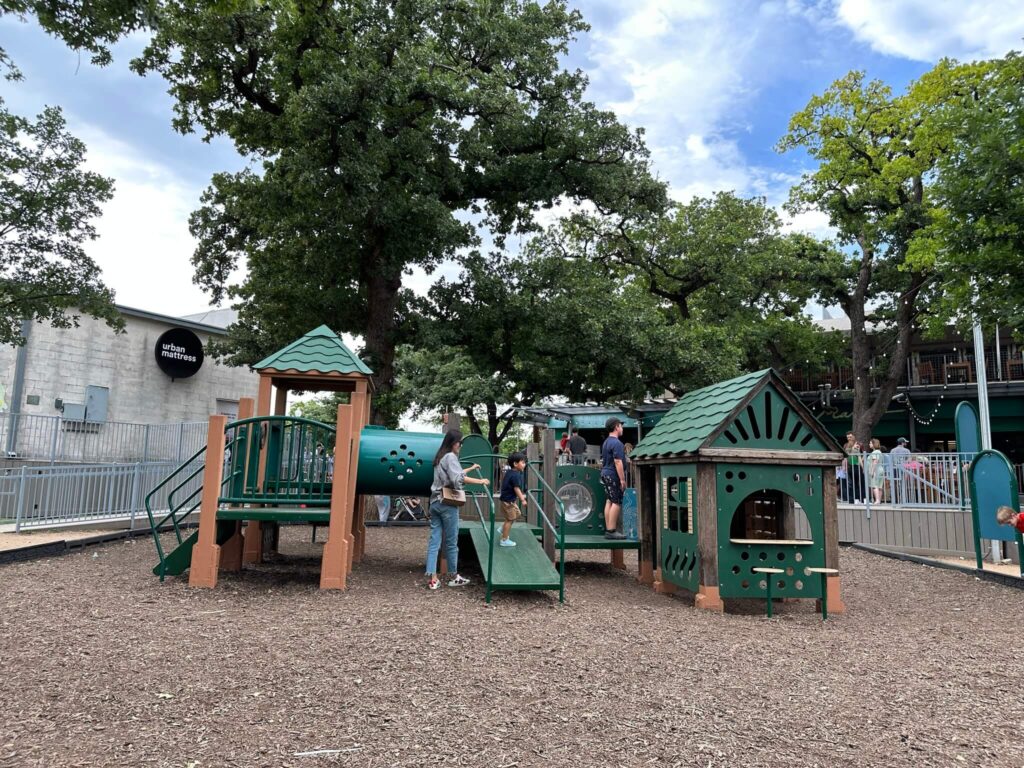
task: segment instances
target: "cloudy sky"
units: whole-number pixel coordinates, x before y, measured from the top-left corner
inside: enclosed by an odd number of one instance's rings
[[[566,65],[583,69],[590,76],[590,98],[632,125],[645,127],[656,173],[669,182],[677,200],[729,188],[745,195],[763,195],[777,205],[808,164],[805,156],[778,156],[772,148],[785,131],[789,116],[850,69],[861,69],[900,90],[942,57],[969,59],[1000,56],[1023,45],[1024,3],[1001,0],[771,0],[579,0],[576,4],[593,28],[575,44]],[[0,16],[0,42],[26,75],[21,83],[0,82],[0,94],[12,110],[27,115],[48,104],[62,106],[73,132],[89,145],[89,167],[115,179],[117,191],[99,224],[100,238],[89,247],[122,304],[173,315],[202,311],[209,301],[192,283],[189,259],[193,247],[186,221],[213,172],[241,168],[244,162],[226,141],[205,144],[195,136],[179,136],[170,129],[171,102],[159,77],[140,78],[129,71],[126,62],[142,48],[143,37],[126,40],[115,51],[115,64],[102,70],[31,25]],[[793,224],[802,229],[822,232],[824,221],[808,214]]]

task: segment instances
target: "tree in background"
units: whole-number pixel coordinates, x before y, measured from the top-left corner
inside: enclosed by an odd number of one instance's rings
[[[241,153],[263,164],[261,171],[216,175],[191,223],[199,244],[195,254],[196,280],[216,300],[232,296],[241,315],[222,351],[233,364],[249,363],[320,323],[362,336],[378,394],[377,415],[392,421],[396,412],[381,413],[394,378],[394,348],[408,336],[402,278],[413,266],[428,270],[478,244],[484,232],[500,247],[508,234],[533,229],[535,212],[563,200],[590,200],[602,208],[661,207],[665,188],[649,178],[641,137],[584,99],[585,75],[560,69],[559,60],[576,34],[587,28],[579,14],[558,0],[544,4],[506,0],[374,0],[306,5],[278,0],[262,3],[211,4],[194,0],[175,0],[162,6],[153,42],[135,66],[139,72],[160,72],[171,85],[177,130],[229,136]],[[240,285],[229,285],[229,273],[244,260],[249,273]]]
[[[952,321],[965,330],[976,321],[1003,326],[1020,334],[1024,331],[1024,195],[1024,58],[1018,53],[1010,53],[1005,59],[960,66],[955,72],[954,87],[946,88],[937,107],[937,121],[951,137],[950,149],[939,158],[933,194],[939,209],[926,235],[915,242],[910,261],[915,269],[935,271],[938,287],[930,318],[933,332]]]
[[[834,359],[841,349],[837,335],[822,332],[804,312],[819,283],[834,274],[842,258],[833,248],[804,235],[783,233],[780,216],[761,199],[744,199],[731,192],[720,192],[710,198],[697,198],[678,206],[668,215],[647,217],[638,227],[609,217],[578,215],[546,234],[541,246],[545,251],[587,265],[604,266],[611,278],[629,282],[660,302],[673,326],[686,330],[693,343],[704,343],[726,359],[734,372],[772,367],[782,368],[797,362],[818,364]],[[714,328],[727,336],[727,345],[699,338]],[[673,390],[687,389],[687,380],[667,378],[664,385]],[[703,376],[700,383],[712,383],[716,378]]]
[[[57,328],[75,327],[81,314],[105,319],[110,326],[119,329],[124,325],[113,304],[113,293],[101,282],[99,266],[84,252],[84,243],[97,237],[93,221],[101,214],[101,205],[112,197],[113,181],[83,169],[86,146],[67,132],[60,109],[47,108],[33,121],[11,114],[0,99],[0,343],[23,343],[20,325],[23,320],[46,321]]]
[[[634,281],[621,281],[593,263],[547,253],[541,240],[529,243],[521,260],[477,257],[467,259],[464,271],[456,281],[441,281],[430,290],[415,347],[403,348],[398,361],[398,393],[413,405],[416,416],[439,410],[456,410],[467,419],[471,429],[486,436],[492,445],[499,445],[513,428],[514,410],[554,396],[576,401],[638,400],[669,387],[687,389],[736,374],[738,352],[724,328],[674,322],[661,303]]]
[[[912,335],[919,326],[919,315],[933,287],[933,273],[907,258],[913,246],[931,224],[936,210],[927,183],[950,140],[933,117],[949,87],[955,66],[945,61],[897,97],[881,81],[866,82],[863,73],[853,72],[833,84],[791,119],[789,131],[778,146],[783,151],[802,149],[820,164],[792,190],[788,207],[793,212],[816,210],[826,212],[847,255],[839,271],[819,283],[819,296],[825,304],[839,304],[851,321],[850,341],[853,375],[853,432],[865,442],[890,405],[904,371]],[[871,379],[873,359],[872,337],[879,352],[875,369],[881,385],[873,393]]]

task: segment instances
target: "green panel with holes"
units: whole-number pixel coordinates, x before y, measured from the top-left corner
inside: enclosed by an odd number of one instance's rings
[[[556,492],[565,509],[565,535],[603,535],[605,531],[604,510],[606,495],[600,480],[600,470],[594,466],[570,465],[556,466]]]
[[[660,522],[660,545],[659,560],[663,579],[693,592],[697,591],[700,571],[697,529],[698,519],[696,504],[696,466],[691,465],[675,467],[663,465],[660,469],[657,496],[657,506]]]
[[[767,385],[753,397],[752,401],[742,409],[712,445],[717,448],[735,448],[739,449],[756,448],[788,450],[823,451],[829,449],[804,420],[778,393],[772,385]]]
[[[742,597],[765,598],[767,575],[754,573],[752,569],[758,567],[782,568],[783,574],[773,574],[773,597],[820,598],[820,579],[804,569],[825,566],[824,556],[823,490],[821,469],[813,467],[737,464],[718,464],[716,468],[719,578],[720,596],[730,598]],[[787,495],[795,501],[794,523],[787,527],[785,519]]]

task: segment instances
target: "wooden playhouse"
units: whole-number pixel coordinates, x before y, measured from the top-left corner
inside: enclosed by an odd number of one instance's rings
[[[842,448],[777,374],[771,369],[746,375],[686,394],[631,453],[636,468],[640,541],[640,578],[664,593],[684,590],[694,594],[696,607],[722,611],[728,598],[765,598],[770,583],[773,598],[822,598],[822,580],[812,568],[838,569],[837,509],[835,469],[843,457]],[[839,573],[827,576],[827,600],[830,613],[842,613]],[[769,575],[753,571],[765,567],[780,571]]]

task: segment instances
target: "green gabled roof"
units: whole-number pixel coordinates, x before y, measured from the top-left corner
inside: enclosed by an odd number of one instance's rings
[[[813,451],[829,451],[842,454],[842,447],[792,391],[775,371],[768,369],[745,375],[686,394],[643,439],[630,456],[634,459],[654,459],[695,453],[707,448]]]
[[[769,376],[770,369],[748,374],[687,393],[678,402],[640,442],[631,453],[632,459],[672,455],[696,451],[751,391]]]
[[[253,366],[254,370],[272,369],[282,371],[287,371],[352,374],[357,373],[369,376],[373,373],[355,354],[350,351],[338,335],[326,325],[322,325],[277,352],[269,356]]]

